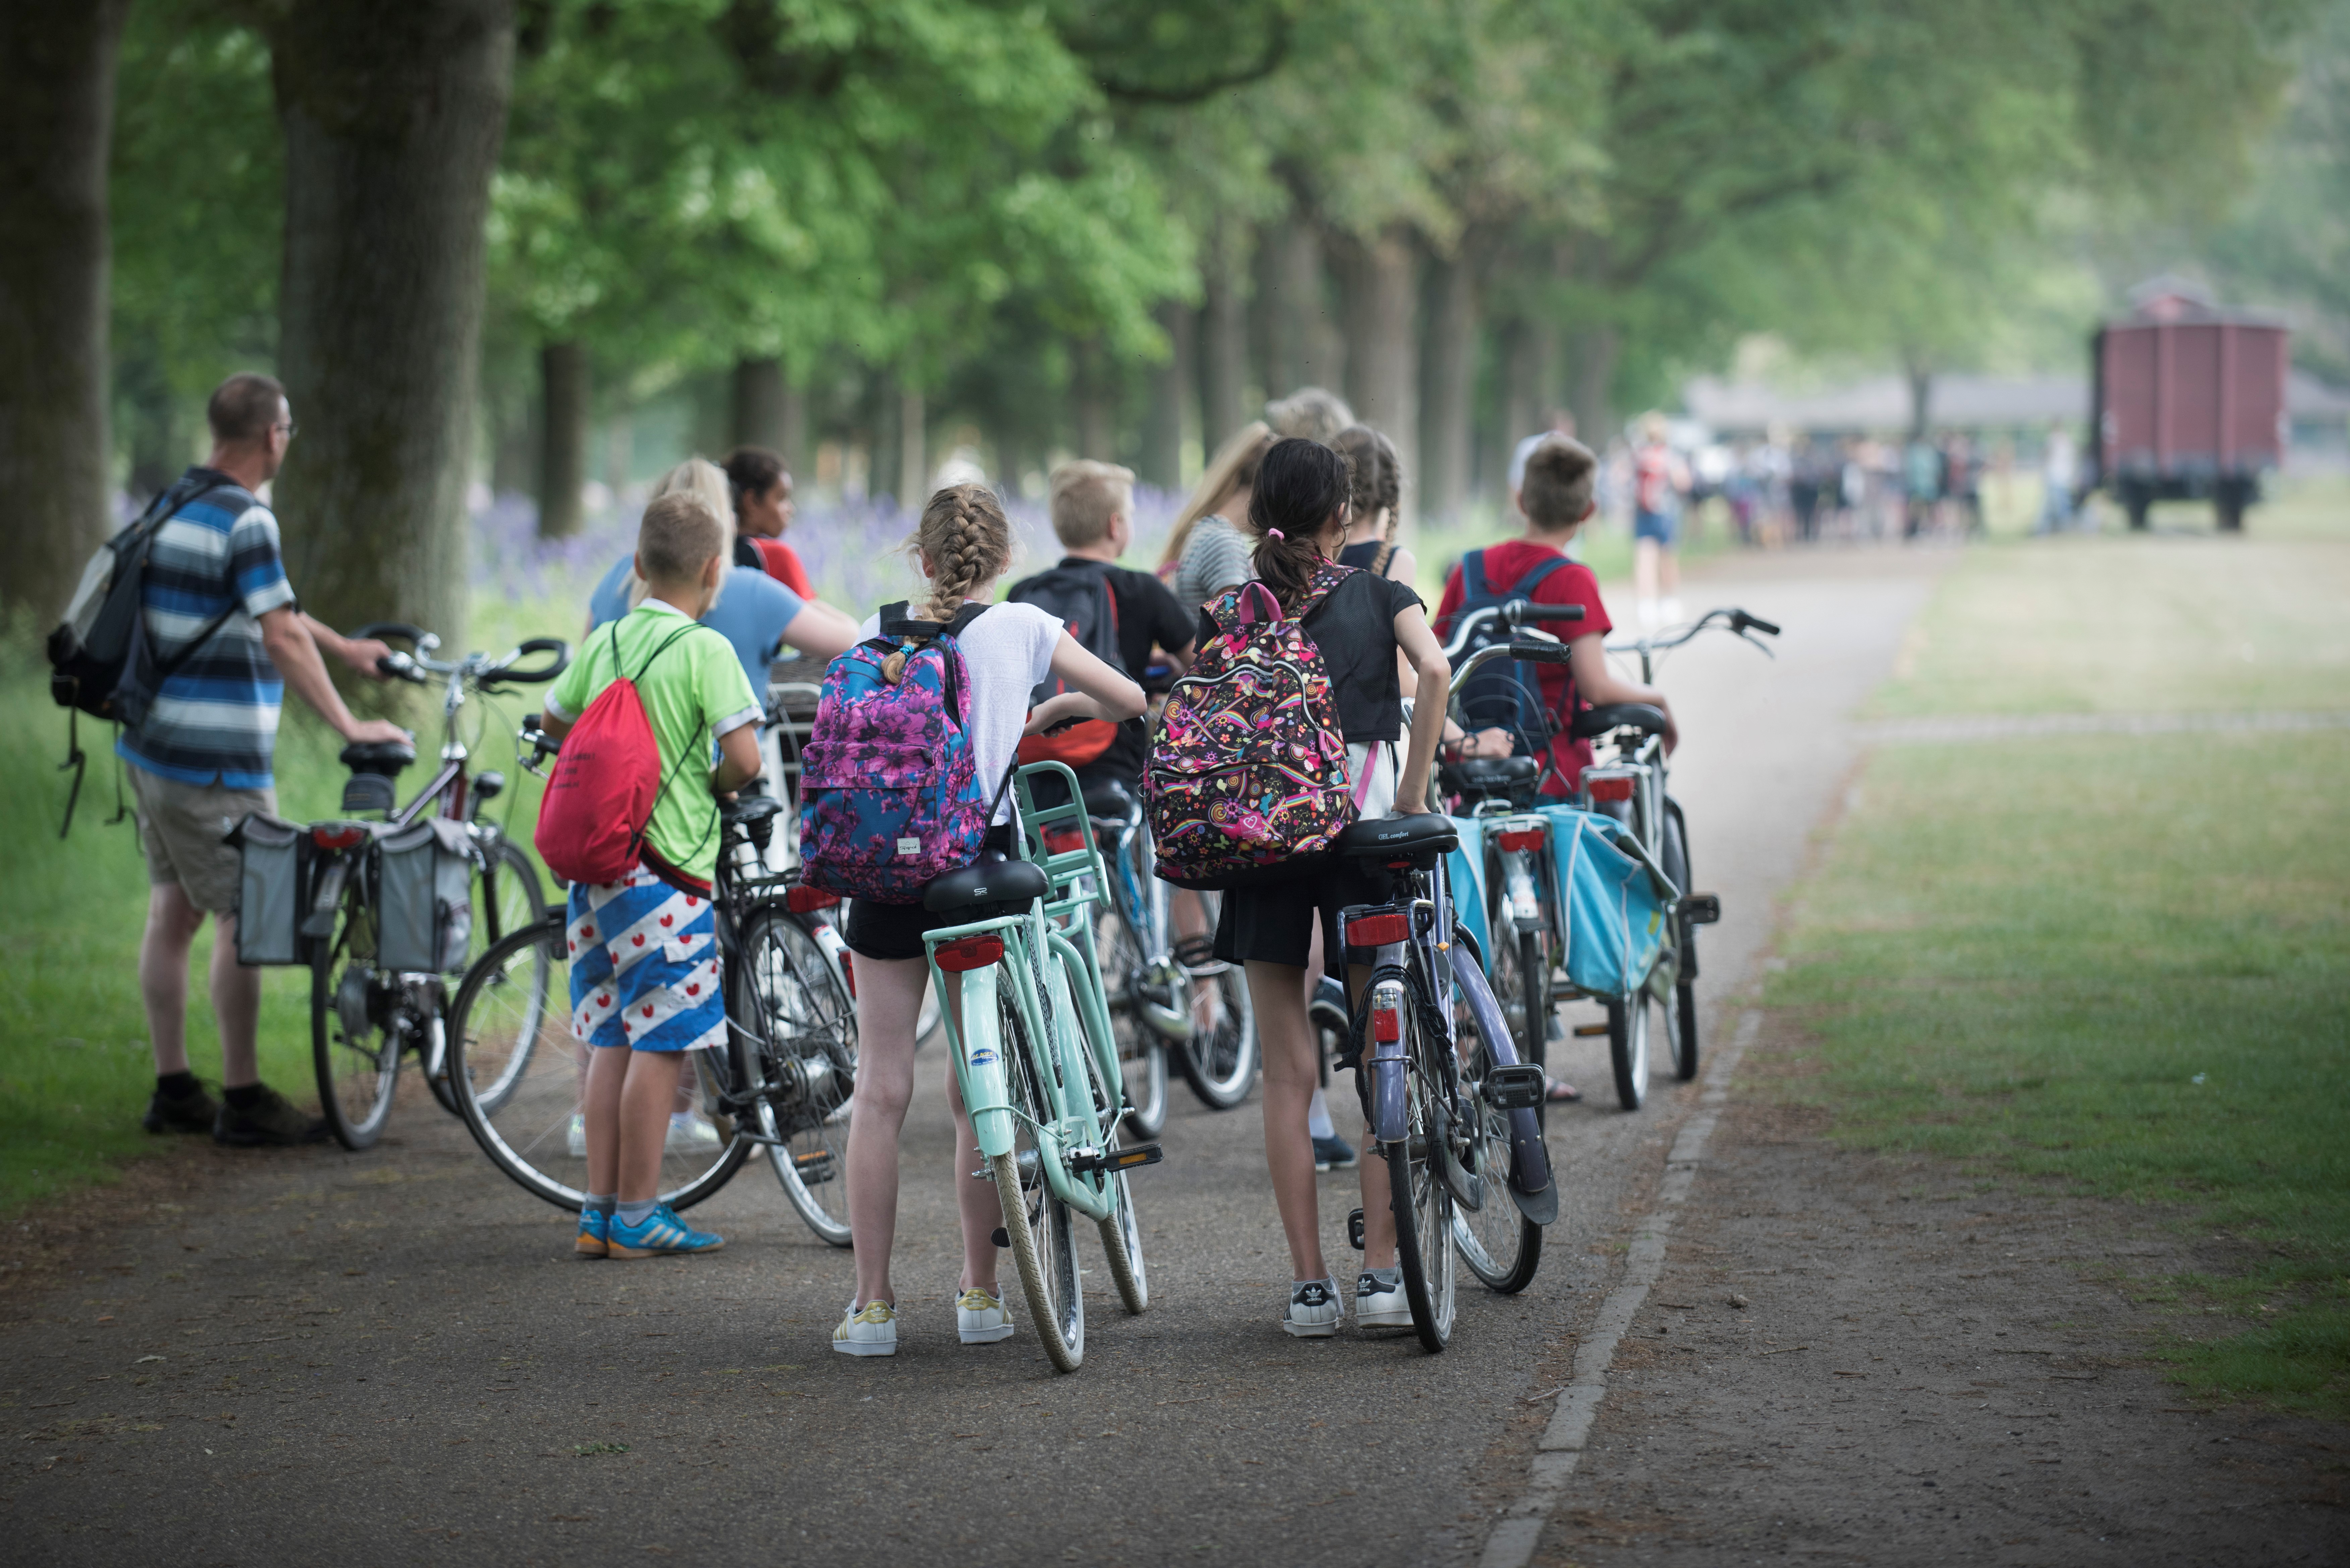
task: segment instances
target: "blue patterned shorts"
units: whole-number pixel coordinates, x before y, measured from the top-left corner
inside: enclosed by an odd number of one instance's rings
[[[719,1047],[725,1042],[726,1021],[713,913],[708,898],[680,891],[640,867],[616,884],[570,887],[566,937],[571,961],[572,1033],[591,1046],[668,1053]]]

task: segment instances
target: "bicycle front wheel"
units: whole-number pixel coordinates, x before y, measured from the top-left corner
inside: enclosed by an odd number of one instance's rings
[[[1500,1293],[1516,1293],[1532,1282],[1539,1266],[1543,1229],[1523,1214],[1510,1197],[1508,1183],[1512,1164],[1511,1116],[1487,1104],[1482,1093],[1485,1079],[1496,1064],[1493,1052],[1476,1028],[1474,1017],[1456,991],[1453,1012],[1464,1058],[1462,1109],[1472,1124],[1468,1142],[1471,1164],[1482,1185],[1482,1205],[1474,1211],[1453,1207],[1452,1240],[1461,1257],[1481,1282]]]
[[[1039,1075],[1040,1064],[1009,982],[998,989],[1000,1042],[1008,1096],[1016,1116],[1014,1148],[990,1161],[1002,1210],[1003,1227],[1035,1323],[1051,1364],[1060,1372],[1075,1372],[1083,1362],[1085,1335],[1084,1307],[1071,1210],[1053,1194],[1044,1177],[1036,1128],[1057,1119]]]
[[[1406,1104],[1407,1137],[1402,1142],[1379,1146],[1387,1165],[1397,1234],[1398,1260],[1418,1339],[1428,1353],[1440,1353],[1448,1345],[1455,1310],[1454,1204],[1441,1169],[1447,1130],[1442,1108],[1445,1079],[1438,1054],[1444,1044],[1428,1038],[1416,1016],[1407,1012]]]
[[[546,908],[537,870],[525,854],[510,840],[484,827],[484,864],[475,875],[473,917],[465,967],[469,970],[492,946],[506,935],[534,925],[545,917]],[[425,1080],[435,1099],[452,1115],[463,1115],[449,1076],[444,1029],[437,1033],[421,1056]],[[543,1002],[547,973],[543,964],[531,979],[536,996]],[[494,1085],[484,1092],[493,1098],[498,1093]]]
[[[1128,1171],[1115,1169],[1108,1178],[1108,1189],[1115,1206],[1111,1214],[1097,1221],[1112,1280],[1128,1314],[1141,1314],[1149,1306],[1148,1277]],[[1093,1053],[1083,1053],[1097,1126],[1104,1130],[1103,1147],[1112,1153],[1121,1147],[1118,1108]]]
[[[1165,1043],[1142,1017],[1147,994],[1156,979],[1148,973],[1137,931],[1120,898],[1097,904],[1095,919],[1096,956],[1102,976],[1119,1061],[1125,1104],[1131,1107],[1126,1122],[1145,1138],[1156,1137],[1164,1127],[1167,1113],[1167,1063]],[[1154,995],[1148,999],[1155,1003],[1166,1000]]]
[[[1191,1013],[1191,1034],[1181,1049],[1180,1068],[1198,1097],[1212,1109],[1228,1111],[1244,1101],[1257,1074],[1259,1049],[1252,1003],[1241,965],[1214,960],[1208,950],[1208,939],[1200,937],[1179,947],[1179,961],[1185,978]],[[1211,929],[1215,924],[1217,894],[1201,894]]]
[[[837,1248],[851,1245],[845,1178],[850,1102],[858,1061],[854,1005],[805,918],[772,905],[756,912],[744,926],[728,1012],[746,1047],[743,1054],[756,1125],[786,1200],[818,1238]]]
[[[589,1048],[572,1034],[564,923],[560,915],[502,937],[469,969],[448,1017],[449,1074],[467,1127],[493,1163],[525,1189],[560,1209],[580,1209],[587,1191],[586,1082]],[[719,1189],[747,1158],[751,1143],[728,1125],[694,1115],[698,1090],[706,1072],[723,1082],[742,1082],[733,1056],[712,1064],[691,1060],[712,1053],[680,1053],[678,1109],[670,1119],[659,1168],[660,1200],[682,1210]]]
[[[373,1146],[388,1120],[397,1085],[403,1040],[404,997],[399,975],[374,969],[374,919],[365,901],[361,876],[355,873],[346,889],[332,936],[312,942],[311,1026],[315,1073],[322,1111],[338,1142],[354,1153]]]

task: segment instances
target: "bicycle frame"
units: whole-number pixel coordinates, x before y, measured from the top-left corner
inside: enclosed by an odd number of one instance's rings
[[[1116,1210],[1109,1168],[1074,1168],[1073,1160],[1101,1158],[1109,1132],[1096,1116],[1080,1054],[1090,1050],[1106,1086],[1123,1083],[1091,935],[1093,906],[1107,878],[1074,773],[1060,762],[1021,766],[1015,774],[1017,858],[1032,859],[1051,881],[1049,890],[1024,912],[989,918],[931,931],[925,938],[931,983],[943,987],[955,973],[962,1010],[947,1009],[945,1021],[953,1069],[980,1152],[989,1159],[1012,1153],[1024,1113],[1010,1100],[997,1009],[1006,974],[1034,1058],[1031,1066],[1053,1120],[1035,1126],[1042,1176],[1056,1199],[1092,1220],[1105,1220]],[[960,971],[942,971],[936,957],[941,945],[983,935],[999,938],[1003,957],[995,963]],[[1073,822],[1082,836],[1081,847],[1031,857],[1031,840],[1041,851],[1044,829]],[[1067,805],[1041,810],[1034,805],[1031,779],[1051,772],[1066,785]],[[1060,922],[1086,937],[1082,944],[1070,941]],[[1121,1107],[1111,1106],[1110,1127]]]

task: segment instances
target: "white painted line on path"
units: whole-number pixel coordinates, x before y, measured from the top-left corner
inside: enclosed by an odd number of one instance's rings
[[[1682,1127],[1670,1149],[1656,1210],[1641,1222],[1629,1247],[1623,1281],[1603,1301],[1596,1319],[1577,1346],[1572,1375],[1537,1445],[1525,1491],[1491,1532],[1479,1561],[1481,1568],[1524,1568],[1579,1459],[1607,1390],[1606,1377],[1618,1343],[1660,1273],[1674,1218],[1687,1198],[1727,1097],[1730,1082],[1740,1059],[1759,1033],[1762,1015],[1757,1008],[1743,1012],[1730,1045],[1713,1056],[1697,1111]]]

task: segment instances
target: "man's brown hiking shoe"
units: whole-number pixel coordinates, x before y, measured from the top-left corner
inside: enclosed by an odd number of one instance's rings
[[[258,1100],[246,1107],[223,1103],[213,1127],[214,1141],[230,1147],[296,1146],[324,1142],[331,1134],[326,1120],[307,1116],[272,1088],[260,1085]]]
[[[158,1088],[151,1096],[150,1105],[142,1118],[142,1127],[151,1133],[203,1133],[213,1129],[221,1106],[200,1087],[186,1095],[175,1098]]]

